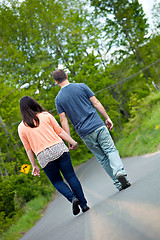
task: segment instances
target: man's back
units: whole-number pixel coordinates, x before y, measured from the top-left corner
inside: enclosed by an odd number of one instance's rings
[[[63,112],[65,112],[71,121],[74,126],[75,129],[81,137],[83,137],[93,131],[99,127],[104,125],[96,110],[93,106],[90,100],[89,99],[95,94],[83,83],[72,83],[63,87],[59,92],[55,100],[57,110],[59,114]]]

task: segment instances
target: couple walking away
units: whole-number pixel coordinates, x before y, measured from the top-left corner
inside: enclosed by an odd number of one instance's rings
[[[36,163],[34,154],[35,154],[39,164],[55,188],[72,203],[72,210],[74,215],[79,214],[81,208],[82,212],[87,212],[89,208],[80,183],[74,171],[71,161],[69,151],[78,148],[77,143],[71,138],[67,116],[70,120],[79,135],[90,150],[94,154],[98,161],[111,178],[116,188],[120,191],[130,186],[131,185],[127,178],[127,174],[124,168],[118,152],[108,130],[113,129],[113,124],[101,103],[97,99],[92,91],[84,83],[69,83],[68,78],[64,71],[59,69],[53,72],[53,78],[61,88],[55,100],[57,110],[60,117],[62,128],[59,125],[54,117],[40,106],[33,98],[26,96],[20,100],[20,109],[22,117],[22,121],[18,127],[18,132],[33,168],[32,174],[40,176],[40,170]],[[96,110],[106,119],[104,124]],[[63,140],[69,142],[69,150],[63,141]],[[64,183],[61,173],[62,173],[68,184]]]

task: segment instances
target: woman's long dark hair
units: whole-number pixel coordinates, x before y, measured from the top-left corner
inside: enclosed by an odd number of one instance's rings
[[[20,109],[22,117],[24,124],[32,128],[39,126],[39,119],[36,115],[38,114],[36,113],[40,113],[44,111],[45,111],[34,99],[28,96],[23,96],[25,97],[21,98],[20,103]]]

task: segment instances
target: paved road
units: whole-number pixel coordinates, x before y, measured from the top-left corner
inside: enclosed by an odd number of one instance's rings
[[[65,199],[57,193],[54,201],[50,203],[45,213],[45,214],[31,230],[20,239],[23,240],[108,240],[160,240],[160,153],[156,153],[143,156],[122,159],[132,185],[130,188],[119,192],[113,186],[112,182],[101,167],[94,158],[89,161],[77,169],[77,174],[82,184],[89,205],[91,209],[85,213],[81,213],[76,216],[72,215],[71,208],[71,204]]]

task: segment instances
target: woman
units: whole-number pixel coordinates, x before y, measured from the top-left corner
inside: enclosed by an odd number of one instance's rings
[[[24,146],[28,156],[33,168],[32,175],[36,176],[37,174],[40,178],[40,170],[36,163],[34,155],[35,154],[40,165],[55,188],[65,197],[72,203],[72,210],[74,215],[77,215],[80,211],[79,204],[83,213],[90,209],[87,205],[87,202],[84,196],[82,188],[80,183],[76,176],[72,166],[68,148],[66,146],[63,141],[64,140],[68,142],[71,146],[71,149],[75,149],[78,147],[76,142],[61,128],[55,119],[50,113],[46,111],[31,97],[26,96],[20,99],[20,109],[23,121],[19,124],[18,128],[18,132],[21,140]],[[69,186],[64,182],[61,176],[60,171],[63,175],[67,182],[68,182]]]

